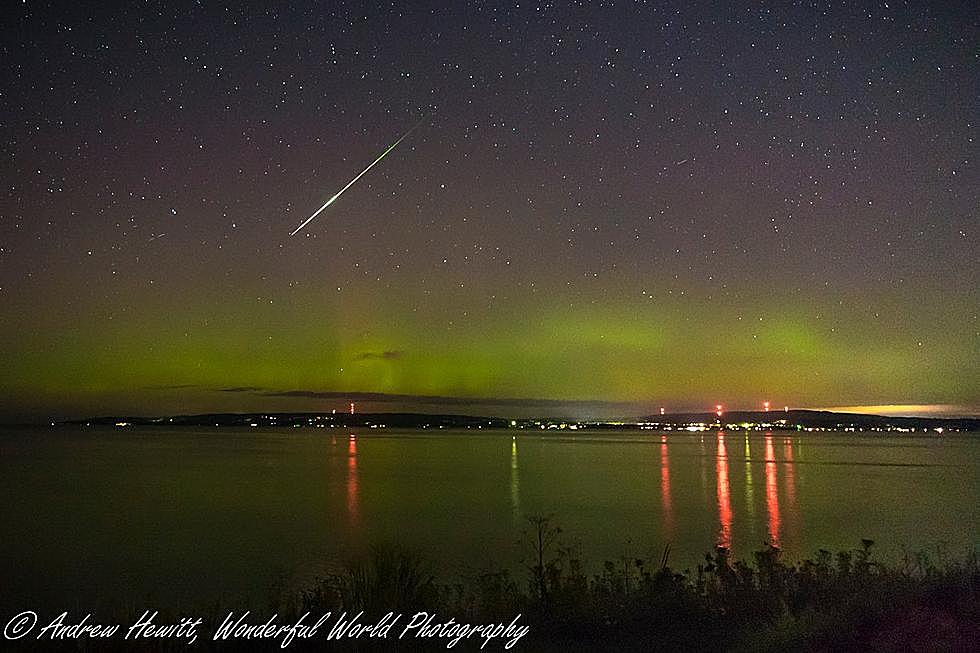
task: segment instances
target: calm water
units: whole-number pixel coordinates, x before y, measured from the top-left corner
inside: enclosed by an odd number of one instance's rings
[[[854,548],[862,537],[876,540],[882,555],[898,557],[906,548],[959,555],[980,546],[980,438],[973,436],[911,437],[866,437],[849,434],[793,435],[734,432],[697,434],[611,433],[580,435],[498,432],[397,432],[290,429],[137,430],[63,429],[0,431],[0,484],[2,532],[0,575],[6,607],[98,608],[251,604],[273,597],[275,587],[300,587],[375,543],[401,541],[428,554],[449,576],[491,565],[516,567],[521,556],[520,537],[527,515],[553,514],[568,543],[578,543],[584,559],[597,562],[622,556],[658,558],[666,542],[671,542],[673,565],[692,566],[717,543],[745,556],[766,541],[778,543],[792,560],[828,548]]]

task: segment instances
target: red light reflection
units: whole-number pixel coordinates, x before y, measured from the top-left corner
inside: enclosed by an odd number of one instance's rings
[[[359,487],[358,474],[357,443],[355,435],[350,435],[348,449],[347,502],[348,512],[352,523],[359,521]]]
[[[772,434],[767,432],[765,436],[765,461],[766,501],[769,518],[769,531],[770,543],[774,546],[779,546],[780,514],[779,516],[778,495],[777,468],[772,439]]]
[[[717,483],[717,495],[721,528],[718,545],[730,549],[731,545],[731,537],[732,515],[728,464],[724,433],[719,431],[717,441],[717,456],[716,461]]]
[[[673,521],[671,495],[669,463],[667,436],[663,435],[661,439],[660,457],[661,459],[661,493],[663,513],[667,532],[672,538],[674,529]]]

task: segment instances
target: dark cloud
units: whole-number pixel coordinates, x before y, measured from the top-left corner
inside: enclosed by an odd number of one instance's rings
[[[237,386],[235,387],[231,387],[218,389],[219,392],[232,393],[259,393],[264,389],[260,387],[250,386]]]

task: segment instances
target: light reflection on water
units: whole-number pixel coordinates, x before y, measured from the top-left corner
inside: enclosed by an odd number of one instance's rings
[[[357,527],[360,521],[358,471],[357,446],[357,440],[356,435],[351,434],[348,441],[347,490],[347,507],[349,520],[352,527]]]
[[[732,540],[732,510],[730,496],[730,486],[728,470],[728,460],[725,441],[725,435],[722,431],[717,434],[717,455],[716,464],[717,492],[720,528],[717,545],[727,549],[731,548]]]
[[[746,504],[749,515],[751,521],[754,521],[755,514],[754,503],[754,493],[752,473],[751,451],[749,434],[745,433],[745,440],[744,454],[745,464],[745,482]]]
[[[765,433],[765,468],[766,490],[766,502],[768,517],[768,524],[769,542],[774,546],[780,546],[780,528],[781,524],[780,520],[778,490],[778,470],[774,450],[772,433]]]
[[[0,431],[0,520],[7,536],[0,557],[0,575],[10,596],[43,599],[45,591],[82,597],[93,587],[101,587],[107,601],[147,596],[168,603],[168,597],[261,596],[281,577],[300,584],[380,543],[397,541],[425,552],[449,575],[486,566],[521,569],[519,540],[529,515],[552,515],[568,544],[576,544],[586,564],[619,557],[628,541],[640,556],[657,556],[669,542],[672,566],[691,567],[716,544],[745,559],[765,541],[781,547],[789,559],[856,546],[861,538],[875,539],[884,554],[942,546],[952,555],[980,545],[977,496],[980,491],[980,442],[972,437],[865,437],[841,434],[626,432],[559,434],[505,431],[476,433],[289,430],[58,429],[53,431]],[[35,581],[41,576],[60,579],[47,591]]]
[[[516,435],[511,439],[511,476],[510,480],[511,500],[513,521],[515,525],[520,524],[522,514],[520,502],[520,490],[518,460],[518,449]]]
[[[666,433],[661,436],[660,455],[661,485],[661,500],[665,530],[668,540],[675,538],[675,533],[671,494],[669,460],[669,452]]]

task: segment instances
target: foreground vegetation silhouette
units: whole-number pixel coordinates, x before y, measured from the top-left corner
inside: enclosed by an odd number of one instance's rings
[[[668,545],[656,562],[627,556],[605,563],[591,576],[575,548],[564,544],[561,529],[547,516],[530,516],[521,541],[524,572],[490,568],[449,583],[440,582],[435,563],[424,556],[397,545],[375,546],[367,556],[320,580],[301,593],[285,591],[264,609],[251,605],[255,617],[276,614],[283,624],[309,611],[314,620],[328,611],[333,615],[313,640],[293,639],[286,651],[422,651],[447,650],[448,639],[398,639],[398,635],[414,614],[423,611],[460,624],[510,623],[516,615],[531,630],[509,650],[530,651],[852,651],[980,651],[980,562],[975,552],[958,559],[931,559],[924,554],[909,555],[894,563],[876,560],[872,540],[862,540],[858,548],[832,553],[821,549],[813,558],[788,564],[777,547],[766,545],[747,561],[734,559],[727,550],[718,547],[693,570],[672,570]],[[373,624],[389,612],[404,615],[387,639],[327,639],[327,633],[344,610],[351,616],[363,611],[362,623]],[[93,645],[83,642],[34,642],[22,650],[188,651],[179,641],[105,641]],[[208,627],[191,649],[199,651],[280,651],[280,640],[212,642]],[[461,640],[449,650],[479,650],[484,639]],[[229,608],[215,605],[208,612],[208,621],[220,621]],[[482,650],[505,650],[506,638],[489,641]],[[161,615],[161,623],[180,615]]]
[[[527,577],[516,577],[506,569],[479,572],[466,582],[438,585],[433,566],[419,555],[397,547],[376,547],[367,559],[349,567],[345,572],[320,581],[302,600],[302,610],[361,610],[376,619],[389,611],[411,614],[421,610],[452,616],[461,623],[507,622],[519,613],[532,630],[516,648],[526,650],[650,650],[819,651],[829,650],[980,651],[980,564],[975,552],[960,560],[932,560],[924,554],[910,555],[890,565],[874,559],[872,540],[862,540],[858,548],[833,554],[821,549],[814,558],[793,564],[783,561],[779,548],[769,545],[754,553],[752,561],[736,560],[723,548],[717,549],[692,571],[678,572],[669,566],[670,546],[656,562],[626,557],[604,563],[600,573],[588,575],[580,558],[561,539],[561,529],[547,516],[530,517],[522,542]],[[430,646],[446,647],[436,639]]]

